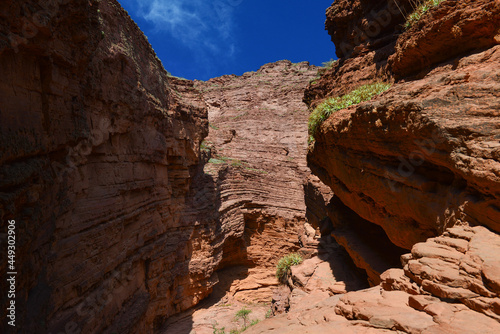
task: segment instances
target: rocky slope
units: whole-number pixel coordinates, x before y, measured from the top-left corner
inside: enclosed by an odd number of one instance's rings
[[[258,324],[245,331],[249,333],[418,333],[426,334],[436,333],[496,333],[500,330],[499,285],[500,280],[498,254],[500,243],[500,237],[483,227],[455,227],[448,230],[441,236],[415,245],[411,253],[402,257],[404,269],[391,269],[381,276],[382,284],[373,288],[330,297],[322,300],[317,300],[287,314],[275,317]]]
[[[152,332],[154,326],[167,316],[192,306],[215,284],[203,275],[193,273],[190,240],[197,229],[184,213],[190,211],[189,191],[199,163],[199,144],[208,132],[207,110],[201,97],[190,82],[169,77],[144,36],[116,1],[7,1],[0,3],[0,136],[0,210],[3,234],[8,220],[16,220],[16,329],[6,327],[6,294],[2,294],[2,332],[41,333],[97,333]],[[1,260],[2,288],[5,283],[6,263]],[[2,234],[2,249],[6,249],[6,236]]]

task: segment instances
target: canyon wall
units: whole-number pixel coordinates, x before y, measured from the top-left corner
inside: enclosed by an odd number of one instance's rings
[[[336,1],[327,11],[326,25],[341,58],[328,69],[286,61],[263,65],[258,71],[194,82],[169,76],[139,28],[115,0],[84,0],[20,1],[4,0],[0,6],[0,210],[2,234],[9,220],[16,220],[16,329],[17,333],[135,333],[172,332],[165,320],[196,305],[214,291],[244,303],[269,302],[278,283],[274,275],[276,262],[285,254],[300,251],[307,260],[292,271],[288,301],[292,314],[277,317],[254,327],[255,333],[280,328],[285,332],[385,332],[396,330],[412,333],[458,332],[468,322],[452,323],[454,318],[473,319],[483,333],[498,332],[500,282],[497,255],[500,214],[499,114],[500,8],[498,1],[445,1],[429,11],[407,32],[402,27],[411,1]],[[390,81],[392,88],[372,100],[337,112],[324,122],[308,148],[306,125],[309,113],[301,98],[311,109],[328,97],[340,96],[367,82]],[[352,293],[344,293],[366,287],[367,278],[373,289]],[[401,254],[404,269],[385,270],[398,267]],[[7,273],[7,263],[1,262],[0,271]],[[12,329],[3,321],[1,331]],[[8,237],[1,235],[3,250]],[[2,306],[9,301],[2,294]],[[0,313],[6,321],[6,307]]]
[[[358,38],[348,57],[342,58],[314,85],[306,91],[305,100],[313,107],[326,97],[341,95],[364,83],[384,80],[395,83],[391,89],[370,101],[335,113],[322,125],[308,154],[309,167],[332,189],[339,200],[363,219],[381,226],[393,244],[409,250],[416,243],[440,234],[448,227],[458,224],[483,225],[500,233],[499,129],[498,88],[499,37],[497,27],[500,9],[497,1],[445,1],[427,12],[418,23],[406,31],[401,31],[401,15],[395,12],[390,21],[395,30],[388,34],[382,29],[378,35],[364,39]],[[364,1],[349,4],[339,1],[328,10],[327,28],[335,30],[334,41],[340,33],[351,37],[351,30],[363,31],[365,22],[361,19],[346,27],[343,23],[350,12],[358,12]],[[379,13],[391,13],[391,1],[379,1]],[[376,14],[372,21],[382,26]],[[349,85],[344,84],[345,80],[353,80]]]
[[[319,69],[305,62],[296,64],[286,61],[264,65],[258,71],[212,79],[207,82],[194,82],[170,76],[164,69],[144,35],[116,1],[75,1],[48,1],[2,2],[0,65],[1,138],[0,207],[3,228],[11,219],[16,221],[16,271],[24,273],[16,278],[16,315],[19,326],[12,332],[67,333],[154,332],[161,329],[168,318],[192,307],[211,294],[215,286],[242,302],[269,302],[278,283],[275,277],[275,266],[280,256],[300,250],[306,258],[318,254],[319,234],[307,222],[306,213],[318,225],[323,208],[305,210],[308,184],[319,183],[311,174],[306,164],[308,110],[301,100],[305,89]],[[8,272],[3,261],[1,271]],[[8,301],[4,294],[1,305]]]
[[[3,234],[9,219],[16,221],[16,329],[6,325],[6,294],[2,294],[2,332],[39,333],[148,333],[165,318],[197,303],[215,283],[210,272],[193,264],[191,240],[198,233],[196,223],[185,218],[190,210],[193,179],[200,167],[199,145],[208,132],[207,108],[191,82],[170,77],[140,30],[116,1],[15,1],[7,0],[0,3],[0,143],[0,211]],[[1,260],[2,290],[5,284],[6,263]],[[2,249],[6,249],[6,236],[2,234]]]
[[[500,226],[499,86],[500,40],[498,26],[500,3],[496,1],[443,1],[436,7],[432,7],[411,27],[404,29],[405,17],[412,11],[406,1],[357,1],[336,1],[327,11],[326,27],[336,45],[340,59],[306,90],[304,100],[312,109],[329,97],[341,96],[366,83],[385,81],[393,84],[390,89],[369,101],[335,112],[322,123],[309,147],[308,164],[316,175],[333,190],[333,195],[320,186],[312,187],[308,204],[321,206],[321,197],[332,229],[328,232],[345,248],[358,267],[365,269],[372,284],[381,283],[369,289],[335,295],[293,308],[289,312],[253,326],[247,333],[401,333],[495,333],[500,330],[499,285],[500,262],[498,250]],[[406,249],[412,252],[401,256],[401,264],[380,274],[379,263],[393,260]]]
[[[241,76],[229,75],[211,79],[206,82],[197,81],[195,87],[200,90],[207,105],[210,125],[209,134],[201,146],[206,156],[205,174],[216,184],[218,222],[221,231],[215,236],[223,246],[222,260],[217,270],[235,267],[233,272],[242,271],[243,276],[233,282],[230,293],[239,300],[254,302],[268,302],[272,296],[272,288],[278,285],[275,275],[275,266],[279,258],[306,245],[304,225],[306,209],[304,202],[304,181],[310,173],[306,165],[307,133],[303,126],[308,118],[307,108],[301,100],[306,86],[316,76],[317,68],[305,62],[296,64],[286,61],[263,65],[258,71],[245,73]]]
[[[255,72],[247,72],[240,76],[227,75],[205,81],[195,81],[195,88],[200,91],[208,109],[209,134],[202,143],[200,151],[205,163],[203,170],[195,175],[192,196],[193,204],[184,219],[197,222],[199,233],[192,237],[192,269],[199,268],[200,273],[213,272],[213,280],[218,282],[211,295],[198,306],[166,321],[159,333],[198,333],[213,332],[215,328],[235,329],[234,314],[244,307],[252,311],[252,316],[262,320],[266,314],[285,312],[293,306],[330,295],[332,288],[338,293],[360,289],[368,286],[366,275],[354,266],[347,253],[327,235],[322,239],[321,223],[326,213],[324,197],[332,192],[311,174],[306,161],[308,108],[302,101],[305,89],[321,69],[306,62],[298,63],[283,60],[264,65]],[[294,252],[300,253],[305,260],[301,271],[290,279],[298,282],[308,292],[281,284],[276,277],[276,266],[280,258]],[[382,271],[392,267],[388,265],[378,269]]]

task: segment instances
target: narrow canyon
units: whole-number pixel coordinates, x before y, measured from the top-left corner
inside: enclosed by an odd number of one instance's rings
[[[149,333],[153,334],[294,333],[500,333],[500,2],[496,0],[417,1],[407,0],[336,0],[326,11],[326,28],[336,48],[338,60],[318,66],[281,60],[240,75],[226,75],[205,81],[180,79],[167,72],[143,33],[116,0],[81,0],[67,1],[3,0],[0,6],[0,204],[2,262],[1,333]],[[277,278],[277,266],[290,256],[300,258]],[[417,4],[428,4],[418,21],[408,21]],[[383,84],[384,89],[359,100],[364,91]],[[15,262],[9,250],[15,230]]]

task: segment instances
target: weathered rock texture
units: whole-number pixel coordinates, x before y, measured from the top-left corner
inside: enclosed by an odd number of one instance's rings
[[[311,253],[315,251],[314,230],[308,243],[304,228],[306,208],[304,202],[304,182],[310,172],[306,165],[307,135],[304,126],[308,116],[307,108],[301,101],[305,88],[317,72],[317,68],[306,63],[293,64],[287,60],[262,66],[257,72],[250,72],[240,76],[230,75],[212,79],[206,82],[196,82],[196,88],[200,90],[209,110],[210,132],[201,148],[206,154],[207,163],[205,167],[206,177],[212,179],[216,187],[217,207],[215,219],[221,230],[210,242],[216,249],[222,243],[221,260],[217,270],[240,265],[247,267],[246,278],[235,281],[230,289],[231,294],[240,301],[259,302],[268,302],[272,295],[272,288],[278,284],[274,276],[276,263],[283,256],[309,244]],[[211,224],[209,216],[206,224]]]
[[[500,4],[496,1],[447,1],[427,12],[417,24],[404,33],[399,26],[405,21],[399,10],[391,12],[392,1],[336,1],[327,12],[327,26],[341,58],[307,89],[304,99],[312,109],[327,97],[342,95],[363,84],[382,80],[394,83],[391,89],[372,100],[335,113],[323,123],[309,149],[308,162],[314,174],[333,190],[333,194],[311,181],[307,190],[313,200],[309,201],[317,214],[310,215],[320,226],[323,236],[332,235],[347,251],[357,266],[365,270],[372,284],[382,283],[373,288],[322,299],[319,292],[315,302],[306,303],[285,315],[280,315],[252,327],[248,333],[359,333],[405,332],[410,333],[495,333],[500,331],[498,277],[500,265],[498,247],[500,227],[499,98],[498,94],[500,53],[497,23]],[[404,269],[391,269],[380,275],[383,268],[394,261],[394,255],[401,254],[402,248],[411,249],[413,253],[401,256]]]
[[[368,286],[366,276],[355,267],[346,252],[328,235],[320,239],[321,217],[326,214],[324,197],[331,191],[312,175],[306,165],[307,139],[306,125],[308,113],[302,99],[305,88],[317,72],[317,68],[306,63],[293,64],[287,60],[262,66],[257,72],[246,73],[241,76],[229,75],[203,82],[196,82],[196,88],[201,91],[209,110],[210,132],[201,149],[207,162],[203,174],[198,176],[196,196],[199,210],[193,212],[202,230],[213,231],[215,226],[216,233],[199,235],[204,242],[193,249],[202,249],[198,258],[200,266],[215,268],[219,282],[211,296],[197,308],[180,316],[168,320],[162,330],[164,334],[190,329],[196,333],[212,333],[214,326],[228,330],[240,327],[232,319],[243,303],[248,303],[253,317],[270,309],[269,302],[273,297],[273,312],[277,314],[312,300]],[[275,276],[277,262],[282,256],[298,251],[307,259],[300,274],[293,275],[288,285],[277,289],[278,281]],[[306,211],[306,200],[311,206]],[[309,217],[312,224],[307,223]]]
[[[398,36],[403,30],[402,25],[405,19],[403,13],[411,12],[410,0],[386,0],[380,1],[357,0],[353,1],[336,1],[326,12],[326,28],[336,46],[336,52],[339,59],[336,63],[309,87],[305,93],[304,101],[313,107],[327,96],[340,96],[363,84],[384,80],[392,80],[392,75],[386,71],[388,57],[393,54]]]
[[[195,251],[188,241],[198,233],[195,223],[184,218],[191,202],[186,199],[199,162],[199,144],[208,132],[207,109],[192,82],[170,78],[144,36],[116,1],[17,1],[5,0],[0,5],[0,164],[0,212],[3,232],[9,219],[16,219],[16,260],[16,332],[29,333],[127,333],[150,333],[163,318],[192,306],[211,289],[210,273],[196,274],[192,269]],[[2,333],[6,333],[6,294],[2,294]],[[7,269],[3,260],[0,271],[6,273]]]
[[[495,29],[488,28],[498,17],[499,3],[489,1],[447,1],[424,15],[419,23],[398,37],[396,42],[384,49],[385,54],[391,56],[378,63],[370,60],[370,50],[340,61],[329,73],[329,78],[338,78],[333,85],[341,83],[347,72],[353,78],[368,77],[375,82],[378,70],[391,80],[400,79],[408,73],[417,71],[418,76],[397,81],[389,91],[368,102],[337,112],[322,125],[308,156],[310,168],[333,190],[340,201],[365,220],[381,226],[393,244],[408,250],[416,243],[443,232],[445,228],[460,223],[485,226],[500,233],[500,193],[499,132],[500,124],[498,102],[500,46],[492,46],[498,42]],[[478,25],[478,19],[485,27],[477,44],[472,43],[469,35],[451,34],[439,28],[451,25],[466,31]],[[330,90],[320,82],[312,88],[308,96],[316,98],[341,94],[339,89]],[[336,22],[335,8],[347,5],[343,2],[336,2],[330,11],[330,21]],[[359,61],[372,63],[372,67],[359,68],[349,66]],[[451,44],[465,47],[444,52],[442,46]],[[326,88],[321,95],[311,93],[319,92],[318,87]],[[406,57],[422,59],[420,64]],[[438,30],[440,36],[433,39]]]
[[[405,269],[392,269],[382,274],[382,285],[368,289],[311,301],[296,310],[292,309],[289,314],[278,316],[258,324],[246,331],[250,333],[399,333],[496,333],[500,331],[499,314],[499,268],[498,254],[500,243],[500,237],[483,227],[455,227],[446,231],[443,236],[415,245],[411,254],[404,255]]]
[[[390,69],[398,80],[413,74],[424,75],[431,65],[451,60],[456,56],[462,55],[479,50],[489,48],[500,43],[500,32],[498,28],[500,24],[500,5],[498,1],[484,0],[477,0],[473,1],[445,1],[425,16],[411,29],[397,40],[396,51],[389,59]]]
[[[0,5],[0,176],[0,216],[3,228],[13,218],[17,227],[16,270],[19,274],[16,287],[17,332],[145,333],[168,332],[184,323],[164,323],[167,318],[193,306],[212,293],[224,303],[232,298],[242,302],[267,302],[273,295],[275,264],[282,255],[299,250],[307,257],[318,255],[293,269],[288,288],[284,288],[282,309],[292,311],[253,327],[254,332],[363,332],[453,333],[468,330],[484,333],[499,333],[499,291],[500,174],[499,67],[499,1],[446,1],[426,13],[419,23],[405,33],[401,27],[410,2],[337,0],[327,12],[327,27],[342,59],[316,79],[317,69],[305,63],[278,62],[242,76],[227,76],[197,83],[169,77],[143,35],[115,0],[4,1]],[[394,83],[393,88],[371,101],[336,113],[322,125],[308,156],[309,165],[331,191],[310,175],[305,161],[307,112],[300,99],[311,78],[314,82],[303,97],[312,108],[326,97],[341,95],[364,83],[383,80]],[[345,250],[356,266],[363,269],[373,289],[346,294],[366,285],[365,278],[344,259],[346,253],[332,241],[332,236]],[[412,249],[412,254],[403,256],[404,269],[389,271],[404,249]],[[210,330],[208,321],[216,312],[203,315],[204,330]],[[3,261],[0,270],[8,272]],[[5,321],[5,306],[0,313]]]

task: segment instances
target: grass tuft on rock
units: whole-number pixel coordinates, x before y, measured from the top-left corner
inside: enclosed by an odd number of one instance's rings
[[[407,30],[410,28],[419,21],[424,14],[430,9],[437,6],[441,3],[447,0],[421,0],[419,1],[414,1],[415,7],[414,11],[407,17],[406,16],[406,21],[403,27]]]
[[[335,64],[338,61],[331,58],[330,60],[322,63],[322,69],[326,70],[332,68]]]
[[[295,265],[300,265],[298,264],[302,263],[303,259],[301,255],[297,253],[292,253],[287,255],[286,255],[279,260],[277,265],[276,276],[279,282],[284,283],[287,281],[290,274],[290,268]]]
[[[309,142],[313,142],[317,131],[321,124],[333,113],[359,103],[370,100],[373,97],[387,90],[391,87],[391,84],[380,82],[363,85],[343,96],[330,98],[327,99],[316,107],[309,117],[308,127],[309,137]]]

